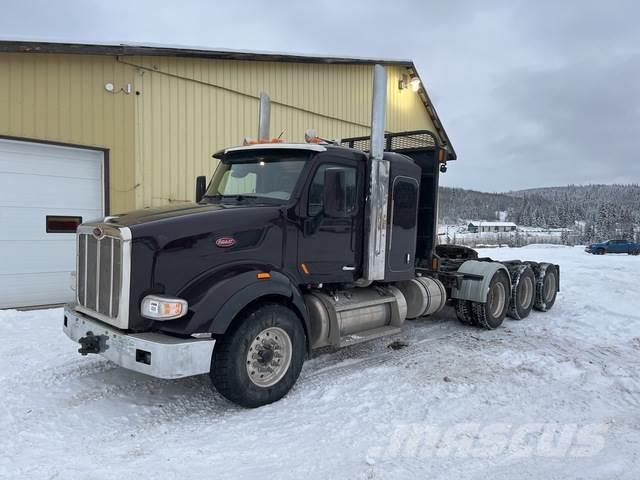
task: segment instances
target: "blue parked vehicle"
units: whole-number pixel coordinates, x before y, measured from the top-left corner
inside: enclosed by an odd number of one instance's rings
[[[586,247],[585,251],[592,254],[601,255],[608,253],[619,253],[633,255],[640,255],[640,244],[627,240],[619,240],[610,240],[605,242],[592,244]]]

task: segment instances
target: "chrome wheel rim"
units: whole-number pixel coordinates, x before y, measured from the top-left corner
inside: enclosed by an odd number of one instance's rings
[[[545,302],[549,302],[552,300],[556,290],[556,278],[554,273],[547,273],[546,280],[544,284],[544,296]]]
[[[491,288],[489,295],[489,312],[491,313],[492,317],[496,318],[500,316],[504,307],[506,297],[506,293],[504,285],[502,282],[496,282]]]
[[[520,299],[520,306],[525,309],[532,303],[533,297],[534,286],[533,285],[533,280],[528,277],[522,280],[522,287]]]
[[[253,339],[247,352],[246,365],[247,373],[252,383],[261,388],[266,388],[274,385],[282,379],[288,370],[291,363],[292,349],[292,343],[288,334],[282,329],[278,327],[270,327],[263,330],[257,335]]]

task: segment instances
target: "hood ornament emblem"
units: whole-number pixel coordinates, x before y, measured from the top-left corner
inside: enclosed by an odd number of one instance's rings
[[[103,238],[105,234],[103,229],[100,227],[95,227],[92,232],[94,237],[99,240]]]

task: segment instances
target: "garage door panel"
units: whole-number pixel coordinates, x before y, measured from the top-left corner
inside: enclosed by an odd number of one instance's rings
[[[0,172],[7,172],[29,174],[39,174],[56,176],[68,174],[73,171],[73,176],[90,179],[97,179],[102,177],[102,152],[66,147],[7,140],[0,140]]]
[[[56,273],[18,274],[12,275],[10,283],[6,281],[0,275],[0,285],[2,289],[2,293],[0,296],[0,308],[11,308],[19,306],[30,306],[47,305],[70,302],[74,299],[75,295],[70,286],[70,281],[69,272],[60,272]]]
[[[42,158],[32,155],[20,155],[0,150],[0,173],[10,173],[27,175],[66,176],[71,173],[75,177],[90,179],[99,179],[102,175],[101,165],[96,161],[96,164],[81,162],[75,159],[65,158]],[[101,158],[102,154],[100,153],[97,158]]]
[[[73,240],[74,234],[46,233],[46,216],[77,216],[81,217],[83,222],[99,219],[103,216],[101,209],[78,209],[31,208],[11,207],[3,206],[0,210],[0,224],[5,228],[0,228],[0,242],[7,240],[25,240],[58,241],[66,235]]]
[[[72,237],[63,240],[46,242],[34,241],[22,242],[8,241],[4,241],[0,243],[3,253],[0,258],[4,257],[2,271],[1,275],[12,275],[18,273],[57,272],[62,271],[72,272],[75,268],[75,235],[61,234],[67,237]],[[28,252],[28,255],[6,255],[5,252],[16,252],[18,251]]]
[[[102,188],[96,188],[96,181],[89,181],[79,178],[40,176],[34,176],[8,173],[0,173],[0,207],[7,206],[38,207],[66,208],[70,209],[74,206],[87,205],[102,205]]]
[[[70,301],[74,297],[69,285],[70,274],[75,268],[75,235],[70,233],[46,233],[46,215],[57,215],[80,216],[84,222],[104,216],[103,197],[103,153],[95,151],[0,139],[0,226],[0,286],[0,308],[46,305]]]

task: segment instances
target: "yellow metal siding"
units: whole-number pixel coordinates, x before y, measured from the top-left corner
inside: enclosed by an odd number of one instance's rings
[[[0,54],[0,134],[106,148],[110,153],[111,212],[192,200],[196,175],[211,175],[216,164],[210,155],[226,146],[240,144],[245,136],[256,137],[258,98],[261,91],[268,92],[272,100],[271,134],[276,137],[284,130],[283,139],[302,142],[305,128],[314,128],[324,138],[337,138],[369,134],[372,65],[305,64],[164,57],[124,57],[40,54]],[[433,125],[418,95],[410,90],[398,90],[398,81],[407,69],[389,66],[387,131],[433,129]],[[107,93],[103,86],[108,82],[114,83],[117,89],[133,83],[132,95]]]
[[[0,54],[0,135],[74,144],[108,149],[110,164],[110,195],[112,211],[122,211],[135,208],[134,188],[135,146],[134,121],[135,95],[111,94],[104,89],[105,82],[113,82],[118,88],[133,81],[135,70],[119,63],[113,57],[95,56],[38,54]]]
[[[210,175],[216,166],[211,154],[227,146],[240,144],[245,136],[255,137],[257,133],[258,97],[261,91],[266,91],[272,99],[271,134],[277,136],[284,131],[283,139],[296,142],[303,141],[305,128],[314,128],[324,138],[339,138],[369,134],[372,66],[228,61],[163,57],[133,57],[120,60],[138,69],[136,88],[142,93],[138,98],[138,140],[144,146],[140,149],[138,182],[143,185],[138,191],[137,202],[140,207],[192,200],[196,175]],[[405,69],[401,67],[389,67],[387,131],[434,128],[418,95],[410,90],[399,91],[398,82]]]

